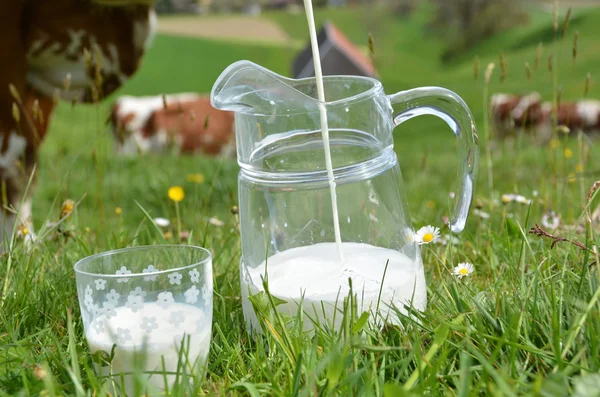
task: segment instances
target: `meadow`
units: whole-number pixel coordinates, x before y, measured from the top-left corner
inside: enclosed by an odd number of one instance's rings
[[[600,66],[598,47],[600,9],[574,9],[568,26],[561,35],[566,10],[561,8],[559,33],[554,31],[552,12],[532,8],[530,23],[487,40],[448,64],[439,60],[444,43],[427,32],[428,7],[422,7],[408,19],[398,19],[379,10],[327,10],[317,13],[317,22],[331,19],[356,43],[366,47],[369,31],[375,38],[375,59],[387,94],[421,85],[440,85],[462,95],[474,114],[480,137],[480,164],[473,209],[465,231],[451,245],[431,244],[423,248],[429,303],[419,322],[407,320],[404,328],[371,329],[350,313],[344,333],[321,332],[314,338],[277,327],[256,342],[246,335],[239,294],[239,235],[231,208],[237,204],[237,165],[235,160],[165,155],[122,159],[114,155],[111,134],[105,124],[111,98],[99,105],[61,104],[53,116],[51,130],[42,148],[38,188],[34,195],[34,221],[40,239],[29,252],[18,238],[0,261],[0,396],[103,396],[83,334],[72,266],[78,259],[96,252],[128,246],[178,241],[175,228],[160,234],[147,217],[167,217],[176,225],[176,208],[167,195],[169,186],[182,185],[187,196],[180,204],[183,229],[191,232],[185,242],[209,248],[213,254],[215,293],[213,335],[206,378],[173,390],[171,395],[272,395],[276,396],[337,395],[393,396],[426,395],[469,396],[473,395],[600,396],[600,285],[596,243],[600,219],[586,217],[599,203],[588,191],[600,175],[595,141],[575,132],[558,136],[546,147],[533,146],[528,136],[492,144],[487,138],[489,129],[485,117],[486,93],[537,90],[549,101],[559,91],[562,99],[583,98],[586,74],[593,75],[587,96],[600,97],[596,76]],[[117,94],[145,95],[187,91],[208,92],[223,69],[235,60],[248,59],[287,76],[298,47],[158,35],[139,72]],[[415,229],[430,223],[450,234],[442,219],[449,214],[447,194],[455,189],[456,156],[452,134],[439,120],[411,120],[394,131],[395,147],[401,166]],[[527,233],[549,209],[560,214],[561,227],[553,234],[580,242],[585,249],[561,240],[551,247],[552,239]],[[305,40],[304,16],[272,12],[262,15],[279,24],[293,40]],[[473,262],[476,272],[460,280],[450,272],[460,262]],[[72,199],[78,203],[73,213],[58,226],[47,225],[59,221],[63,200]],[[503,202],[502,194],[523,194],[531,203]],[[485,81],[485,69],[490,62],[496,63],[488,85]],[[506,78],[501,82],[500,52],[505,58]],[[578,32],[577,59],[572,58],[574,32]]]

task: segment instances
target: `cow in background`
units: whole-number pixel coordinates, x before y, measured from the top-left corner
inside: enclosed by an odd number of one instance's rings
[[[533,131],[535,136],[535,140],[542,144],[551,138],[545,132],[539,133],[538,126],[544,121],[544,113],[542,109],[543,104],[539,93],[535,92],[525,94],[515,94],[499,93],[492,96],[490,102],[490,113],[495,137],[500,140],[513,136],[518,132],[529,131]]]
[[[83,102],[97,102],[113,92],[138,70],[142,58],[152,39],[155,30],[156,16],[150,0],[3,0],[0,5],[0,53],[4,57],[0,79],[0,177],[3,188],[3,208],[0,214],[0,244],[4,245],[11,237],[18,211],[20,224],[25,224],[31,232],[31,187],[27,198],[23,195],[37,160],[38,148],[46,133],[54,106],[61,99]]]
[[[185,154],[203,153],[210,155],[222,155],[229,156],[235,153],[234,113],[215,109],[211,106],[209,96],[191,93],[184,93],[161,96],[147,96],[141,97],[123,96],[116,100],[113,106],[111,114],[111,124],[118,154],[132,154],[161,153],[174,148],[178,153]]]

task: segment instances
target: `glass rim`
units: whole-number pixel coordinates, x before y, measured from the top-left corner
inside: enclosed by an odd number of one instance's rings
[[[113,279],[156,276],[173,272],[180,271],[206,264],[212,261],[212,255],[211,251],[203,247],[185,244],[181,245],[175,244],[160,244],[156,245],[146,245],[120,248],[93,254],[80,259],[72,266],[76,274]],[[198,251],[202,251],[208,256],[201,260],[187,265],[149,273],[135,273],[118,275],[116,274],[98,273],[85,271],[79,269],[83,263],[100,258],[133,251],[138,251],[152,249],[156,249],[159,248],[165,248],[169,249],[178,248],[184,248]]]

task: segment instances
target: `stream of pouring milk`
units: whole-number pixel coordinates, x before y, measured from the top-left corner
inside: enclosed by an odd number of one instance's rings
[[[319,104],[320,119],[325,155],[326,167],[328,175],[333,214],[334,229],[338,258],[341,263],[344,263],[344,258],[342,246],[337,203],[336,186],[334,179],[330,148],[327,112],[325,105],[325,100],[324,87],[320,57],[312,4],[312,0],[304,0],[305,9],[307,16],[311,44],[314,63],[315,77],[317,88]]]

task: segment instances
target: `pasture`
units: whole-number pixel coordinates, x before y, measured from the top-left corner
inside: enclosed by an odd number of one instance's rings
[[[105,123],[112,98],[98,105],[62,103],[54,114],[50,131],[42,147],[38,188],[34,196],[34,221],[40,239],[29,252],[18,238],[0,262],[0,395],[102,396],[83,334],[72,266],[77,260],[92,253],[127,246],[178,241],[176,229],[160,234],[147,217],[167,217],[176,225],[176,210],[166,194],[170,186],[181,185],[187,194],[180,204],[182,229],[191,232],[186,241],[212,250],[215,292],[211,351],[206,379],[172,391],[172,395],[264,395],[283,396],[334,395],[563,396],[598,396],[600,388],[600,286],[600,273],[596,249],[599,218],[587,223],[584,209],[595,210],[599,199],[588,200],[588,190],[600,178],[597,142],[577,134],[559,135],[546,147],[533,146],[528,136],[490,145],[485,117],[486,93],[538,90],[547,101],[558,91],[564,100],[583,97],[586,73],[593,75],[588,97],[600,98],[598,37],[600,9],[575,9],[563,39],[552,28],[552,12],[533,8],[529,25],[489,39],[450,63],[440,62],[442,43],[426,32],[427,6],[405,20],[373,10],[370,14],[360,9],[328,10],[317,13],[317,23],[330,18],[350,39],[366,49],[368,32],[374,34],[376,63],[387,94],[423,85],[440,85],[461,95],[472,110],[479,131],[480,161],[474,204],[466,229],[452,245],[429,244],[423,250],[429,301],[420,323],[408,321],[405,328],[365,329],[364,339],[357,338],[362,328],[351,315],[347,332],[308,338],[294,329],[284,334],[280,328],[256,342],[246,335],[239,290],[239,231],[231,208],[237,204],[237,163],[233,160],[168,155],[122,158],[113,155],[112,136]],[[117,94],[145,95],[189,91],[208,92],[223,69],[236,60],[247,59],[288,76],[291,62],[307,36],[304,16],[271,11],[261,16],[278,25],[288,38],[286,44],[158,34],[138,73]],[[455,187],[457,161],[452,134],[440,121],[427,118],[408,122],[394,131],[395,147],[401,165],[414,227],[432,224],[449,234],[442,221],[449,214],[448,195]],[[557,236],[580,241],[585,249],[563,241],[550,248],[551,239],[527,233],[550,208],[562,216]],[[56,227],[46,223],[58,221],[64,199],[74,199],[78,204],[70,217]],[[460,281],[450,271],[460,262],[473,262],[476,272]],[[504,193],[520,194],[532,200],[528,205],[501,202]],[[488,88],[484,82],[485,68],[491,61],[496,63]],[[500,51],[506,59],[506,79],[501,83]],[[579,32],[577,58],[573,60],[573,34]],[[539,42],[544,44],[537,71],[534,66]],[[478,79],[474,79],[474,56],[479,58]],[[210,221],[214,216],[225,223],[219,226]],[[531,75],[526,74],[525,61],[530,63]],[[553,69],[547,67],[552,53]]]

